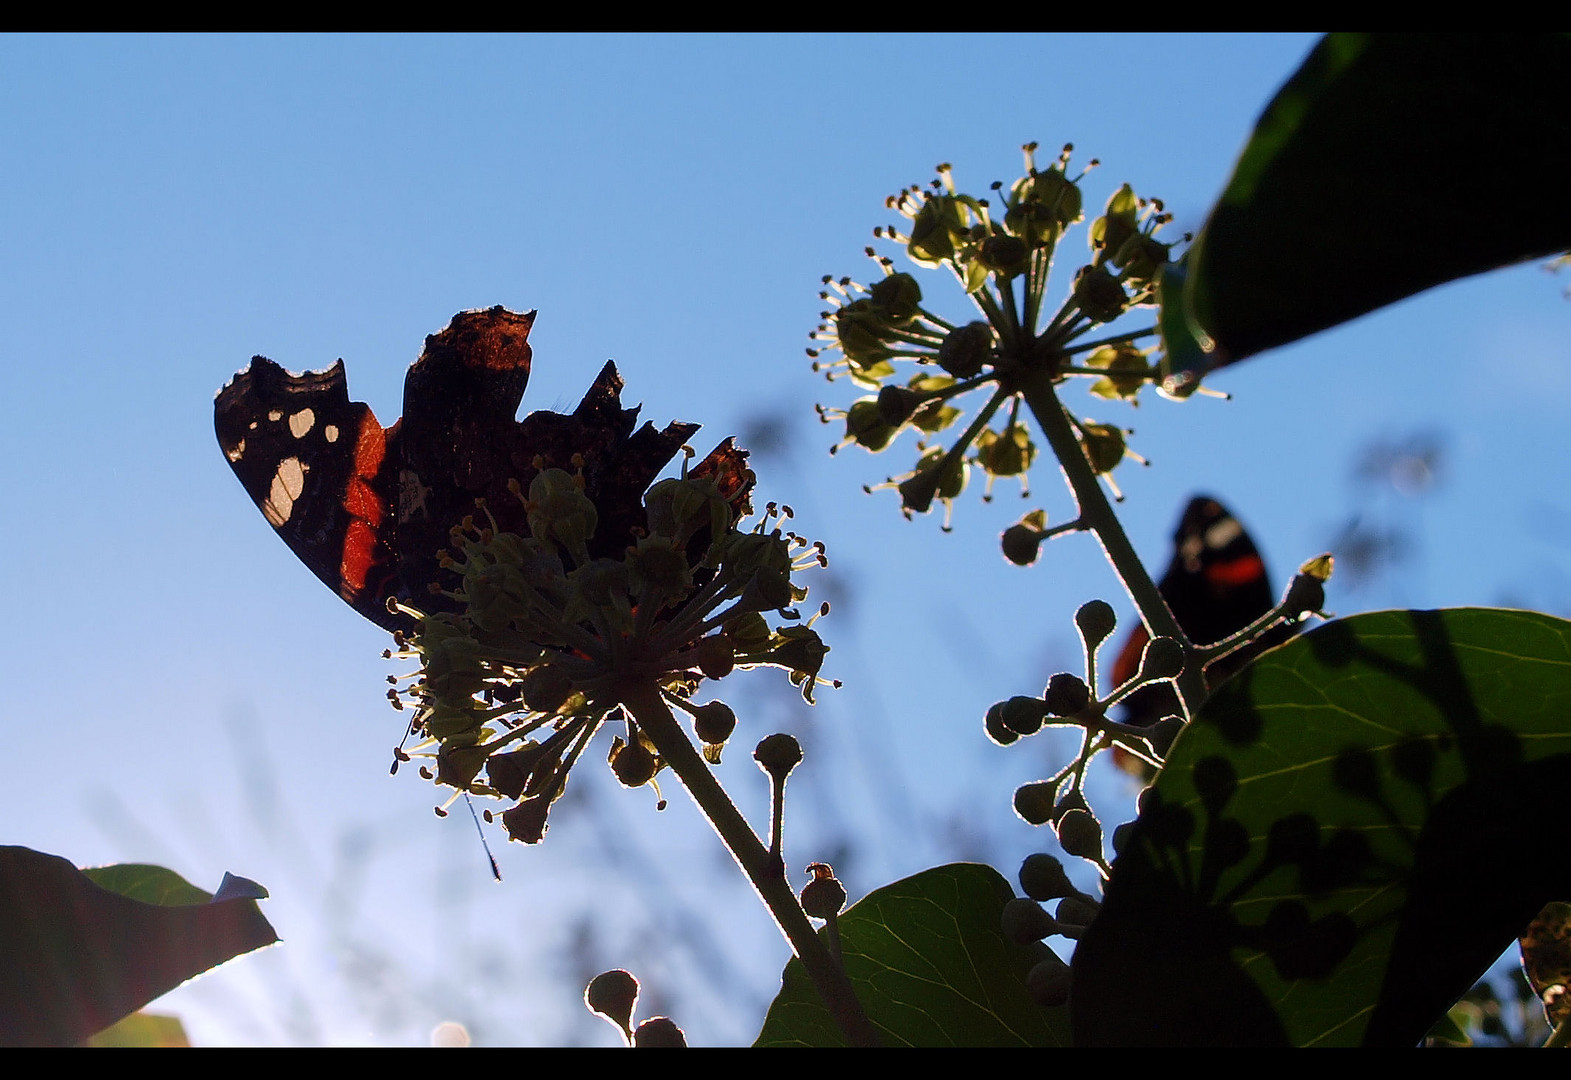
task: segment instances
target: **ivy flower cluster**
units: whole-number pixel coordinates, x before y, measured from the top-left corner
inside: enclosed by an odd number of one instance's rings
[[[416,633],[394,635],[399,647],[388,656],[419,661],[419,671],[399,680],[388,694],[396,707],[415,710],[409,731],[419,744],[396,752],[399,762],[425,756],[421,774],[455,791],[513,802],[500,816],[510,838],[532,843],[542,840],[550,807],[563,793],[569,772],[604,725],[619,728],[607,755],[618,781],[631,788],[651,783],[665,764],[622,701],[630,685],[656,686],[666,701],[688,714],[708,761],[716,763],[737,719],[721,700],[695,705],[691,699],[706,679],[721,679],[738,667],[782,667],[810,702],[827,649],[798,608],[808,591],[792,582],[795,572],[826,563],[823,547],[781,527],[790,510],[770,504],[754,528],[745,532],[736,525],[748,512],[745,489],[728,499],[710,477],[685,476],[656,483],[644,498],[646,527],[618,558],[590,556],[599,513],[584,491],[583,475],[540,467],[525,492],[515,480],[508,489],[523,506],[530,536],[501,531],[485,505],[451,531],[453,549],[441,555],[441,565],[459,578],[456,588],[439,590],[456,610],[431,613],[395,601],[391,605],[419,622]]]
[[[819,407],[822,421],[843,420],[846,444],[880,452],[908,427],[919,432],[918,458],[912,471],[882,484],[898,489],[906,515],[928,511],[936,498],[949,509],[975,467],[987,475],[986,499],[998,477],[1025,478],[1038,450],[1019,413],[1022,399],[1033,410],[1046,405],[1044,391],[1074,375],[1093,378],[1093,395],[1133,402],[1146,382],[1163,383],[1162,357],[1135,342],[1158,335],[1156,326],[1100,338],[1091,333],[1134,309],[1154,305],[1173,246],[1155,235],[1171,219],[1159,200],[1140,199],[1127,184],[1118,189],[1089,228],[1090,260],[1076,271],[1067,297],[1051,316],[1044,306],[1053,259],[1067,230],[1083,220],[1081,179],[1069,176],[1070,146],[1046,169],[1036,167],[1034,142],[1024,147],[1026,172],[1008,187],[992,184],[998,202],[964,193],[955,186],[950,165],[940,165],[930,186],[905,188],[886,201],[908,224],[874,228],[875,239],[896,244],[921,268],[949,267],[983,318],[967,322],[951,322],[927,309],[917,277],[895,269],[893,259],[866,248],[884,275],[871,286],[826,276],[821,297],[833,304],[814,333],[814,368],[832,381],[841,376],[872,392],[844,410]],[[1081,447],[1097,472],[1105,477],[1129,454],[1123,429],[1067,413]],[[962,419],[958,400],[976,390],[986,396],[962,434],[945,448],[927,442]],[[1169,381],[1165,387],[1172,396],[1187,396],[1196,386]],[[914,374],[901,374],[905,361],[920,369]]]

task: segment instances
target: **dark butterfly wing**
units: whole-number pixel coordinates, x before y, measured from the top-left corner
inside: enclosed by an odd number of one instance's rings
[[[215,427],[219,443],[237,477],[281,537],[314,574],[358,611],[385,626],[391,618],[384,605],[387,583],[396,570],[396,555],[392,543],[392,498],[394,475],[388,459],[389,436],[365,404],[349,401],[342,360],[326,371],[294,375],[260,355],[221,390],[215,403]]]
[[[608,362],[572,415],[542,412],[515,419],[529,377],[532,351],[527,339],[536,314],[495,308],[458,314],[444,331],[430,336],[406,380],[403,418],[384,430],[364,403],[349,402],[342,361],[327,371],[294,376],[261,356],[219,393],[214,420],[221,446],[241,482],[286,543],[314,573],[363,615],[387,629],[409,628],[408,618],[387,611],[386,601],[394,596],[424,610],[445,610],[452,602],[429,591],[441,577],[437,552],[450,545],[450,531],[483,502],[502,529],[528,536],[527,513],[508,482],[527,487],[541,469],[554,467],[581,474],[600,519],[589,553],[618,558],[644,524],[643,493],[699,426],[676,422],[659,431],[647,422],[635,432],[638,410],[620,407],[621,378]],[[711,459],[730,461],[718,448]]]
[[[1217,499],[1199,495],[1189,502],[1173,535],[1174,554],[1158,588],[1185,634],[1196,644],[1211,644],[1239,631],[1272,608],[1274,600],[1267,570],[1256,546],[1242,525]],[[1125,722],[1146,725],[1181,712],[1177,696],[1170,684],[1159,684],[1131,694],[1123,703]],[[1250,658],[1291,635],[1291,629],[1283,627],[1273,631],[1253,648],[1215,663],[1207,670],[1208,684],[1215,686]],[[1112,669],[1113,686],[1135,676],[1148,635],[1143,626],[1137,626],[1127,639]]]

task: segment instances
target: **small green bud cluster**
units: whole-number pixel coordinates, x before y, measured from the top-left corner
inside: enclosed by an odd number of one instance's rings
[[[1159,767],[1184,721],[1172,716],[1151,727],[1134,727],[1107,718],[1111,705],[1147,684],[1177,679],[1185,665],[1184,645],[1170,638],[1160,637],[1147,641],[1137,675],[1105,696],[1098,696],[1096,684],[1096,653],[1117,628],[1113,608],[1102,600],[1092,600],[1079,608],[1074,619],[1084,648],[1086,678],[1067,671],[1053,675],[1040,697],[1018,696],[991,706],[983,722],[986,733],[995,744],[1008,745],[1047,726],[1078,726],[1086,732],[1079,755],[1052,778],[1023,785],[1015,791],[1014,808],[1022,819],[1033,825],[1052,825],[1065,852],[1106,868],[1102,827],[1085,800],[1082,783],[1089,760],[1102,750],[1119,748]]]
[[[1025,860],[1019,872],[1020,885],[1027,897],[1007,901],[1002,916],[1002,931],[1006,939],[1018,946],[1053,936],[1078,939],[1099,913],[1102,905],[1095,898],[1079,890],[1071,883],[1060,862],[1049,854],[1034,854]],[[1027,987],[1034,1001],[1045,1007],[1058,1007],[1067,1003],[1072,983],[1069,967],[1055,955],[1050,954],[1031,968],[1027,976]],[[1050,915],[1040,904],[1057,900],[1057,914]]]
[[[621,713],[619,693],[626,680],[654,681],[669,702],[689,712],[706,757],[714,763],[736,726],[736,715],[724,702],[687,703],[704,679],[722,678],[738,667],[774,666],[784,669],[810,703],[828,650],[812,626],[828,607],[804,622],[796,608],[808,591],[792,582],[797,571],[826,564],[823,548],[777,526],[791,511],[770,505],[753,531],[736,529],[737,510],[710,479],[684,476],[655,484],[645,496],[646,526],[619,559],[590,556],[599,514],[576,473],[540,466],[526,493],[515,483],[509,487],[526,511],[529,537],[501,531],[482,505],[488,526],[469,518],[452,530],[453,550],[442,555],[440,564],[459,578],[456,588],[441,592],[458,610],[429,614],[398,604],[421,623],[416,635],[398,635],[399,656],[418,659],[422,666],[406,689],[389,691],[395,705],[416,707],[410,734],[425,740],[413,750],[436,761],[421,774],[460,792],[515,801],[501,819],[511,838],[533,843],[544,837],[549,806],[563,793],[570,769],[604,722]],[[664,765],[653,746],[628,717],[626,735],[614,739],[607,758],[614,774],[625,787],[650,785]]]
[[[1083,220],[1082,174],[1069,176],[1070,146],[1048,167],[1037,167],[1035,143],[1024,146],[1026,173],[1007,186],[994,182],[990,198],[959,191],[947,163],[927,187],[912,185],[885,200],[909,224],[877,227],[874,238],[898,245],[919,268],[948,267],[958,278],[983,319],[953,322],[927,308],[919,281],[870,246],[865,251],[879,266],[880,280],[869,287],[846,277],[824,276],[820,298],[828,303],[808,353],[830,381],[842,375],[871,393],[843,410],[819,407],[823,422],[844,421],[844,438],[834,449],[853,444],[878,453],[908,428],[917,430],[919,459],[912,470],[879,486],[897,489],[905,515],[927,512],[937,500],[948,509],[974,467],[986,473],[985,500],[999,476],[1026,478],[1037,450],[1016,412],[1026,385],[1060,382],[1072,375],[1095,377],[1093,394],[1133,402],[1142,387],[1160,377],[1162,368],[1134,340],[1157,335],[1155,327],[1098,341],[1078,342],[1082,335],[1139,307],[1153,306],[1161,270],[1171,264],[1171,245],[1154,238],[1170,218],[1158,200],[1139,199],[1127,184],[1117,190],[1090,229],[1091,261],[1077,270],[1069,297],[1054,315],[1043,304],[1053,258],[1066,229]],[[1084,448],[1100,474],[1109,473],[1125,456],[1124,433],[1112,426],[1088,423],[1079,426]],[[959,440],[944,448],[926,443],[961,418],[960,397],[984,389],[988,401]],[[1002,427],[988,427],[993,414],[1010,398],[1016,402]],[[927,369],[910,378],[897,373],[905,361]]]

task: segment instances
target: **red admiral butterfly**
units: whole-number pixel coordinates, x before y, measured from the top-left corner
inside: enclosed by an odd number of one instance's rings
[[[1199,495],[1189,502],[1174,534],[1174,556],[1157,587],[1186,635],[1196,644],[1212,644],[1238,631],[1273,608],[1275,601],[1265,564],[1250,536],[1234,516],[1216,499]],[[1124,699],[1124,722],[1148,726],[1169,715],[1182,715],[1177,694],[1169,683],[1144,688]],[[1296,629],[1283,625],[1270,631],[1253,645],[1212,664],[1206,671],[1208,684],[1213,687],[1263,651],[1289,638]],[[1135,676],[1149,635],[1143,625],[1134,627],[1112,668],[1114,687]]]
[[[365,403],[349,401],[342,359],[326,371],[294,375],[260,355],[219,392],[215,404],[215,427],[220,445],[244,487],[285,542],[314,573],[361,614],[387,629],[411,629],[412,621],[386,607],[392,597],[426,610],[446,610],[451,602],[430,593],[428,584],[439,580],[438,551],[449,545],[449,532],[483,498],[501,529],[529,536],[525,511],[507,487],[515,479],[526,489],[542,467],[580,471],[600,519],[589,554],[620,557],[645,522],[642,495],[699,425],[676,422],[659,431],[649,422],[634,431],[638,409],[622,409],[618,396],[624,382],[608,362],[572,415],[536,411],[521,420],[514,419],[528,381],[532,351],[527,339],[536,315],[495,308],[458,314],[443,332],[427,337],[424,350],[406,377],[403,418],[384,429]],[[691,472],[712,477],[728,497],[740,494],[751,479],[740,452],[727,441]]]

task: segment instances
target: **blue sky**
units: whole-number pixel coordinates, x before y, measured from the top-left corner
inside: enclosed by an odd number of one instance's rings
[[[346,359],[351,395],[393,422],[407,365],[456,311],[496,304],[539,311],[526,409],[572,407],[606,358],[615,358],[646,419],[700,421],[699,451],[764,419],[786,426],[786,450],[757,459],[761,495],[793,503],[802,530],[829,544],[837,610],[820,628],[845,688],[809,713],[760,673],[728,696],[743,718],[722,776],[759,822],[767,790],[745,749],[771,729],[802,733],[810,758],[793,782],[791,862],[834,861],[853,896],[928,865],[970,856],[1012,869],[1052,840],[1012,818],[1012,787],[1050,772],[1067,748],[1041,738],[1001,751],[982,740],[982,711],[1074,664],[1073,609],[1095,595],[1129,610],[1088,539],[1062,539],[1029,571],[1004,565],[995,537],[1026,508],[1069,509],[1056,469],[1038,465],[1028,503],[1003,485],[991,506],[967,492],[947,536],[934,517],[902,522],[892,493],[859,490],[911,465],[911,447],[831,458],[812,404],[849,405],[850,389],[814,378],[804,355],[823,273],[859,275],[884,196],[948,163],[971,190],[1018,175],[1025,140],[1102,160],[1084,186],[1093,211],[1125,180],[1197,229],[1261,108],[1315,42],[1311,35],[880,37],[6,37],[0,45],[0,477],[0,572],[12,604],[11,778],[0,793],[3,839],[79,862],[157,861],[212,889],[226,869],[264,882],[284,945],[203,978],[167,1000],[201,1042],[421,1044],[440,1020],[465,1022],[479,1043],[610,1043],[613,1034],[580,1005],[581,974],[628,965],[698,1043],[749,1041],[777,984],[786,949],[680,793],[663,816],[597,769],[584,769],[538,850],[492,838],[506,881],[492,885],[468,820],[432,816],[433,789],[385,768],[401,727],[382,699],[385,638],[318,583],[273,534],[226,467],[212,434],[212,394],[256,352],[298,371]],[[1452,285],[1239,366],[1213,380],[1235,399],[1084,405],[1086,413],[1133,427],[1152,468],[1122,470],[1129,531],[1154,563],[1187,496],[1208,490],[1235,508],[1277,577],[1321,550],[1360,505],[1418,537],[1411,559],[1359,592],[1331,583],[1333,610],[1503,602],[1571,611],[1571,511],[1559,459],[1571,324],[1566,281],[1529,266]],[[1348,479],[1361,446],[1431,429],[1445,436],[1442,482],[1421,500],[1360,491]],[[1099,781],[1111,807],[1130,794],[1109,774]],[[1370,236],[1369,259],[1402,259]],[[966,315],[953,289],[935,308]]]

